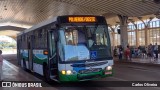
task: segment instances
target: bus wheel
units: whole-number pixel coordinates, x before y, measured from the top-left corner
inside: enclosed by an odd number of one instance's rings
[[[47,65],[44,65],[43,71],[44,75],[45,81],[50,81],[49,75],[50,77],[49,72],[49,70]]]

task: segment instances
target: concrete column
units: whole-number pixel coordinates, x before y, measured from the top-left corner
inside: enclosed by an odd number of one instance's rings
[[[149,44],[149,38],[147,37],[149,37],[148,33],[148,29],[146,25],[145,27],[145,46],[148,46]]]
[[[110,33],[112,34],[112,46],[115,47],[115,33],[114,32]]]
[[[128,17],[126,16],[118,15],[120,22],[120,28],[121,32],[120,30],[121,34],[120,32],[121,40],[121,44],[124,49],[127,47],[128,43],[128,35],[127,28],[128,24],[127,23]]]
[[[111,32],[112,36],[111,39],[112,37],[111,41],[112,39],[111,44],[112,55],[114,55],[115,43],[115,33],[113,32]]]
[[[111,38],[112,42],[111,40],[113,48],[114,50],[115,45],[116,41],[115,43],[115,31],[119,25],[120,24],[117,24],[113,26],[109,25],[108,25],[110,28],[112,32],[111,31],[112,37],[111,36],[112,40]]]
[[[114,28],[112,28],[112,26],[108,24],[108,25],[110,28],[112,32],[111,33],[111,38],[110,36],[111,44],[111,50],[113,51],[115,47],[115,41],[114,43],[115,39]],[[112,56],[114,53],[115,52],[112,52]]]
[[[111,40],[112,44],[113,50],[115,46],[115,41],[114,43],[115,39],[115,33],[113,32],[115,32],[114,28],[110,25],[108,23],[108,25],[110,28],[112,32],[111,33],[111,38],[112,42]]]

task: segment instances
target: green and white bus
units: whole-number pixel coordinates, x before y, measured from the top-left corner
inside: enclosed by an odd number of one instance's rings
[[[81,81],[92,80],[102,78],[109,76],[112,76],[113,72],[112,67],[113,69],[113,58],[111,54],[111,46],[108,28],[105,18],[103,16],[85,15],[67,15],[63,16],[59,16],[55,18],[45,21],[34,26],[29,29],[25,30],[17,36],[17,52],[18,62],[20,66],[31,71],[37,73],[45,77],[46,80],[54,80],[62,82],[65,81]]]

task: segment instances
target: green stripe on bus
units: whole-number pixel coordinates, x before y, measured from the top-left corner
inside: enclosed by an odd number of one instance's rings
[[[47,59],[49,58],[41,59],[40,59],[35,56],[33,59],[33,62],[39,64],[43,65],[44,61],[45,62],[47,63]]]
[[[77,76],[77,74],[67,75],[63,75],[60,71],[59,73],[59,77],[60,81],[63,81],[61,82],[66,81],[78,81]]]

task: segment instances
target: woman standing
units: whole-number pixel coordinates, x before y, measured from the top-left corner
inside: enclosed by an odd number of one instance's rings
[[[127,50],[126,48],[125,55],[127,60],[131,60],[130,53],[131,55],[130,50],[130,49],[128,45],[127,46]]]

